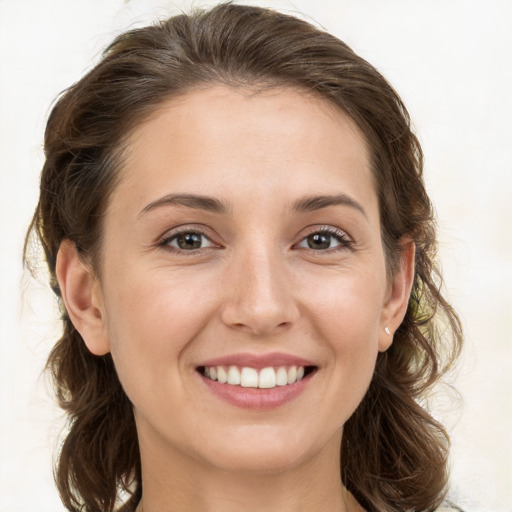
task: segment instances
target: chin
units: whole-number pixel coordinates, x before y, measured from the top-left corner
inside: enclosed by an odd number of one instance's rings
[[[242,450],[229,454],[225,454],[221,460],[215,459],[215,465],[221,470],[240,474],[244,473],[249,474],[274,474],[283,472],[291,469],[299,465],[303,459],[307,458],[296,452],[289,453],[283,450],[278,453],[263,449],[256,453],[254,450]]]
[[[314,445],[308,446],[307,440],[311,445],[311,439],[318,439],[318,437],[310,437],[292,432],[293,428],[288,427],[277,432],[270,426],[259,427],[251,426],[249,427],[239,427],[235,433],[228,435],[228,443],[215,443],[214,453],[208,455],[213,465],[223,470],[232,472],[261,473],[277,473],[291,469],[313,458],[315,453],[321,452],[321,446]]]

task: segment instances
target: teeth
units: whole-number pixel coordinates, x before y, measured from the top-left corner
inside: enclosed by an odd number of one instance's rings
[[[287,385],[288,383],[288,377],[287,372],[285,367],[280,367],[277,372],[276,375],[276,384],[279,386]]]
[[[217,367],[217,380],[221,383],[226,383],[227,381],[227,374],[225,370],[222,366],[218,366],[220,367]],[[211,367],[210,369],[210,375],[211,373]]]
[[[302,367],[292,366],[287,368],[283,366],[278,368],[277,371],[272,367],[268,367],[264,368],[259,371],[250,367],[244,367],[240,370],[237,366],[232,365],[228,367],[227,372],[225,367],[221,366],[211,367],[205,367],[204,372],[204,376],[213,380],[217,380],[221,383],[226,383],[230,385],[239,385],[243,387],[252,388],[270,389],[278,386],[282,386],[292,384],[301,380],[304,376],[305,369]]]
[[[269,367],[270,368],[263,368],[260,372],[259,377],[258,388],[272,388],[276,387],[276,374],[273,368]]]
[[[228,384],[234,385],[238,385],[241,383],[241,379],[240,372],[236,366],[230,366],[228,370],[227,381]]]
[[[247,367],[243,367],[241,373],[241,377],[240,379],[242,387],[251,387],[255,388],[258,387],[258,374],[257,370]]]
[[[288,371],[287,379],[287,383],[290,384],[296,382],[297,378],[297,368],[294,366],[292,366]]]

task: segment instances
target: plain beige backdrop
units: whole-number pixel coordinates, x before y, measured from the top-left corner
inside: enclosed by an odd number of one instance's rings
[[[512,99],[512,0],[311,0],[279,1],[251,2],[310,17],[349,44],[385,74],[406,102],[426,154],[426,180],[438,214],[446,292],[462,317],[468,342],[458,372],[451,378],[463,397],[460,403],[438,398],[435,413],[446,422],[453,436],[453,496],[468,512],[510,512],[512,508]],[[38,177],[43,159],[42,138],[45,121],[54,97],[89,69],[109,41],[123,30],[190,7],[191,2],[154,0],[0,0],[0,439],[0,512],[62,511],[52,480],[51,456],[62,423],[42,374],[45,358],[58,332],[58,310],[44,282],[33,281],[22,271],[21,254],[24,233],[37,199]],[[207,6],[214,2],[206,1],[193,4]]]

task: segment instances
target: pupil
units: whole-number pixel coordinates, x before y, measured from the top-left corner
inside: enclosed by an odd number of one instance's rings
[[[330,235],[320,234],[319,233],[308,236],[308,246],[312,249],[328,249],[330,246]]]
[[[187,234],[182,234],[178,236],[177,240],[178,244],[181,249],[197,249],[201,247],[201,235],[196,233],[185,233]]]

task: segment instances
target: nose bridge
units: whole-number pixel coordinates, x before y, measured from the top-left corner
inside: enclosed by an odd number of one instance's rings
[[[252,244],[247,246],[234,257],[227,283],[228,293],[223,312],[223,321],[230,326],[249,331],[254,334],[262,335],[291,324],[297,318],[298,310],[293,298],[293,291],[289,281],[289,272],[287,271],[285,257],[276,245],[271,243]]]

